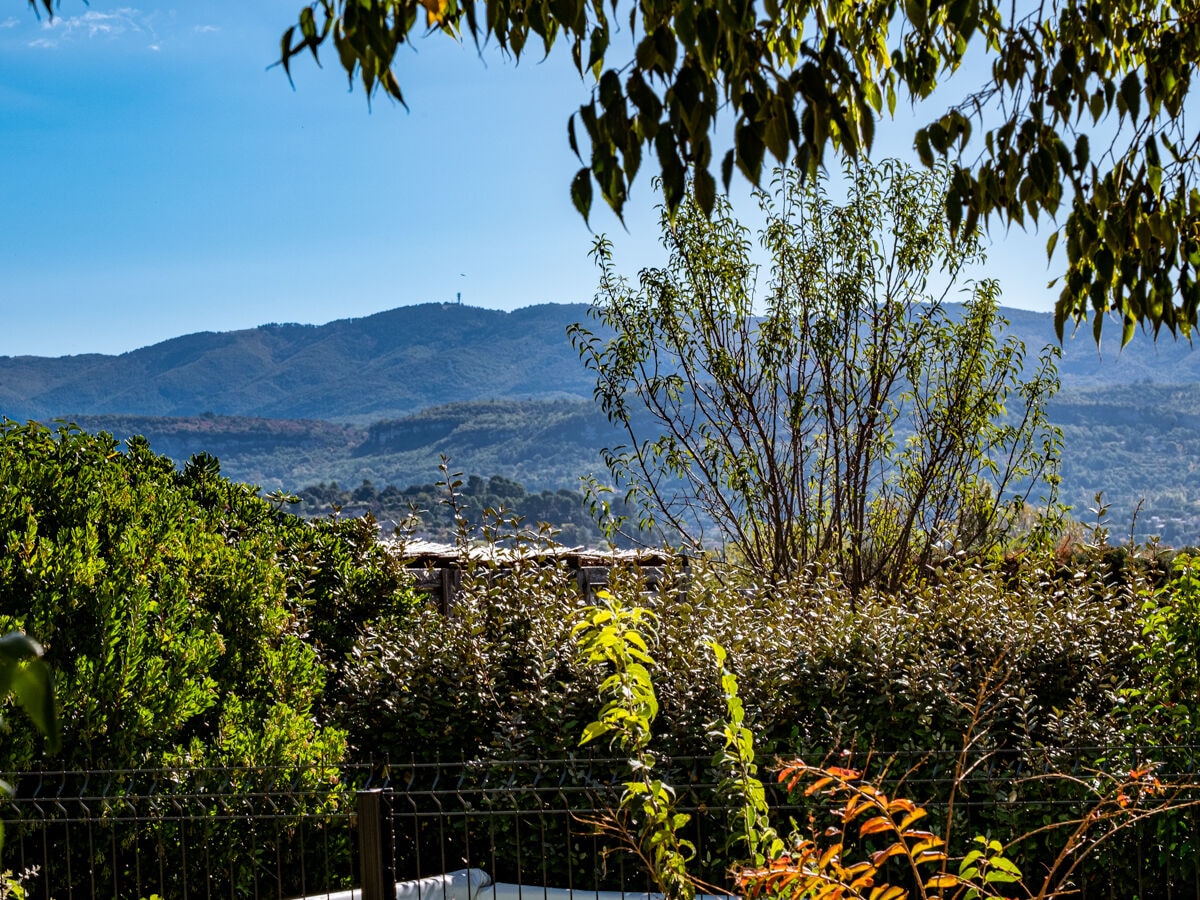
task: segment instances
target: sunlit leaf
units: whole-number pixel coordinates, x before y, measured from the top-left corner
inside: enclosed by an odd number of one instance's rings
[[[894,830],[894,825],[892,821],[885,817],[881,816],[877,816],[863,822],[860,826],[859,831],[859,836],[864,836]]]
[[[954,887],[962,883],[958,876],[948,873],[933,876],[927,880],[924,885],[926,889],[936,889]]]

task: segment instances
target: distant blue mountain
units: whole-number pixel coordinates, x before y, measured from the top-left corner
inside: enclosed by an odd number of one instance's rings
[[[590,398],[593,386],[566,338],[565,326],[586,316],[585,305],[543,305],[507,312],[450,304],[427,304],[394,309],[364,318],[345,319],[318,326],[272,324],[235,332],[191,334],[116,356],[84,355],[57,358],[0,357],[0,413],[16,420],[97,415],[192,416],[204,414],[313,419],[362,423],[408,415],[436,404],[481,399]]]
[[[1062,345],[1063,357],[1058,367],[1064,387],[1096,387],[1144,382],[1160,384],[1183,384],[1200,382],[1200,355],[1186,339],[1175,339],[1165,329],[1157,342],[1149,332],[1137,332],[1129,344],[1120,348],[1120,323],[1106,322],[1099,347],[1094,340],[1090,323],[1083,323],[1073,335],[1068,324]],[[1053,328],[1053,315],[1006,307],[1000,311],[1009,322],[1010,331],[1025,341],[1028,354],[1033,355],[1045,345],[1058,343]]]
[[[568,324],[587,319],[584,304],[547,304],[506,312],[452,304],[427,304],[394,309],[364,318],[342,319],[319,326],[273,324],[235,332],[191,334],[116,356],[94,354],[56,358],[0,357],[0,414],[17,420],[106,415],[177,416],[217,415],[320,420],[361,424],[407,416],[432,406],[463,401],[591,398],[593,383],[565,335]],[[1092,387],[1150,382],[1164,384],[1200,382],[1200,356],[1187,342],[1139,334],[1123,351],[1106,339],[1100,352],[1086,326],[1074,337],[1067,336],[1060,371],[1065,387]],[[1055,340],[1051,314],[1005,308],[1012,332],[1025,341],[1030,355]]]

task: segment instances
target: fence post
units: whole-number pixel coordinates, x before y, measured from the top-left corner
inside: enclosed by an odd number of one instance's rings
[[[395,900],[395,869],[392,809],[392,793],[390,789],[359,790],[356,795],[359,842],[359,857],[362,882],[362,900]]]

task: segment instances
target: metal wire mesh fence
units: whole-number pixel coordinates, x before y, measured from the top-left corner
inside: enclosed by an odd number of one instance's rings
[[[15,792],[4,804],[5,835],[4,866],[16,872],[38,867],[29,896],[49,898],[138,898],[277,897],[298,896],[355,881],[351,840],[353,781],[340,771],[294,773],[267,769],[199,769],[195,770],[49,772],[10,777]]]
[[[235,769],[49,772],[9,777],[15,791],[2,805],[6,834],[3,865],[15,871],[39,867],[28,896],[39,898],[290,898],[319,896],[363,883],[364,824],[356,811],[364,792],[378,792],[385,827],[384,860],[388,878],[405,881],[466,868],[482,868],[497,882],[581,890],[649,891],[653,887],[643,866],[617,835],[603,828],[616,808],[628,768],[619,760],[573,759],[378,764],[309,770]],[[1005,837],[1029,823],[1060,821],[1085,812],[1095,786],[1089,775],[1097,764],[1120,768],[1151,756],[1169,762],[1162,775],[1188,781],[1195,748],[1138,749],[1084,748],[1036,758],[1028,751],[991,751],[960,781],[954,816],[960,839],[982,832]],[[1150,820],[1109,842],[1076,880],[1081,897],[1200,897],[1200,826],[1193,807]],[[713,885],[727,884],[728,837],[737,807],[720,794],[711,758],[664,759],[661,773],[676,788],[679,811],[691,815],[684,836],[698,848],[692,872]],[[945,801],[955,777],[956,754],[875,754],[871,766],[886,766],[899,792],[927,805],[935,821],[946,812]],[[776,824],[785,832],[790,820],[805,824],[816,800],[792,797],[768,780],[767,791]]]
[[[482,868],[498,882],[551,886],[572,890],[642,893],[654,889],[647,872],[619,834],[619,821],[613,817],[629,772],[625,760],[575,759],[571,760],[527,760],[435,766],[412,765],[392,767],[380,786],[388,789],[393,833],[392,867],[398,880],[416,879],[460,868]],[[675,787],[677,810],[690,816],[683,837],[708,852],[697,860],[696,874],[709,881],[724,881],[724,855],[720,853],[735,807],[718,795],[710,758],[662,760],[662,776]],[[774,806],[783,815],[797,811],[777,789]]]

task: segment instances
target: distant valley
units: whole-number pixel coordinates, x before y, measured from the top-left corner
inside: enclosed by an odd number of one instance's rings
[[[458,472],[511,479],[533,492],[578,487],[580,474],[604,475],[597,451],[620,440],[591,401],[592,382],[565,336],[566,326],[586,318],[586,305],[544,305],[508,313],[454,305],[428,304],[320,326],[275,325],[224,334],[193,334],[119,356],[0,357],[0,413],[12,419],[69,420],[88,430],[107,430],[120,437],[143,433],[154,449],[180,461],[201,450],[220,458],[224,474],[271,489],[295,490],[334,481],[343,487],[432,485],[443,453]],[[1114,537],[1127,537],[1134,508],[1144,498],[1136,535],[1161,534],[1170,544],[1196,543],[1200,535],[1200,372],[1200,353],[1167,337],[1157,344],[1141,334],[1123,351],[1098,353],[1089,331],[1066,341],[1060,369],[1064,387],[1052,410],[1065,435],[1063,496],[1086,521],[1096,492],[1104,490]],[[1030,355],[1054,340],[1051,315],[1005,309],[1013,331],[1026,342]]]

